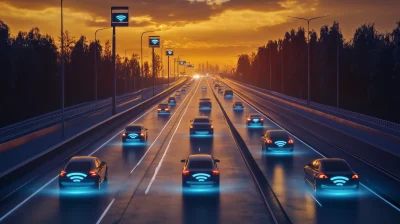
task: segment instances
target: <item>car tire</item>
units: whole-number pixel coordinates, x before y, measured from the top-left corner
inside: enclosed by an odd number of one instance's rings
[[[104,178],[104,181],[108,181],[108,168],[107,166]]]
[[[93,187],[94,189],[99,190],[101,187],[101,182],[100,177],[99,177],[96,182],[94,186]]]

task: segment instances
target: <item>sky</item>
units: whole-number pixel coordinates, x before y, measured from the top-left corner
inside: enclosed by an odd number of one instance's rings
[[[143,31],[156,30],[152,35],[159,35],[163,44],[174,49],[175,55],[196,65],[202,62],[207,62],[224,66],[232,66],[236,63],[238,54],[255,52],[259,46],[266,44],[270,40],[276,40],[283,37],[285,32],[306,25],[305,21],[293,19],[287,16],[303,17],[307,18],[328,15],[327,17],[311,22],[310,29],[318,30],[324,25],[331,25],[334,20],[339,21],[341,29],[346,40],[351,40],[356,28],[365,23],[375,23],[379,32],[392,32],[400,18],[399,10],[400,6],[400,0],[249,0],[64,0],[64,29],[69,31],[74,38],[78,39],[80,35],[85,35],[88,40],[93,40],[95,31],[100,28],[110,27],[110,6],[129,6],[130,20],[130,27],[117,27],[117,52],[123,56],[128,48],[127,54],[135,53],[140,54],[140,36]],[[28,31],[33,27],[39,27],[42,33],[46,33],[56,38],[60,31],[60,0],[0,0],[0,19],[10,26],[12,35],[16,35],[20,31]],[[102,43],[112,38],[112,29],[99,31],[97,37]],[[151,50],[143,40],[143,55],[144,61],[151,60]],[[159,54],[162,49],[155,49]],[[145,33],[144,40],[148,37]]]

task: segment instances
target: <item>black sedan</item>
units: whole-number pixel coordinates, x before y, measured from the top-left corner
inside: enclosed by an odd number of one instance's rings
[[[177,102],[175,97],[172,96],[168,98],[168,104],[171,105],[176,105]]]
[[[136,124],[129,124],[125,129],[122,134],[122,142],[131,141],[139,141],[143,142],[148,140],[148,129],[143,126],[144,125]]]
[[[304,168],[304,179],[306,183],[310,184],[315,192],[327,190],[338,190],[357,191],[359,188],[359,178],[357,174],[352,170],[345,160],[337,158],[324,158],[315,160],[310,164],[307,164]]]
[[[263,134],[261,138],[262,150],[272,151],[283,152],[292,152],[294,147],[294,143],[293,139],[290,138],[286,131],[280,130],[269,130],[264,134]]]
[[[246,117],[246,125],[249,126],[253,125],[254,126],[263,126],[263,122],[264,120],[261,115],[256,113],[253,113],[247,116]]]
[[[186,159],[180,161],[185,164],[182,171],[182,188],[197,187],[214,187],[218,188],[220,185],[220,173],[216,163],[221,162],[217,159],[214,159],[211,155],[207,154],[197,154],[195,155],[191,155]]]
[[[233,103],[233,109],[236,109],[241,110],[245,107],[244,106],[243,102],[237,101]]]
[[[207,89],[207,87],[206,86],[202,86],[202,91],[206,91]]]
[[[95,157],[87,156],[76,156],[72,157],[64,169],[60,171],[59,178],[59,189],[69,188],[84,187],[88,187],[96,189],[100,189],[102,183],[108,179],[108,168],[107,163]]]
[[[198,116],[191,120],[190,121],[190,134],[213,134],[214,128],[213,130],[212,120],[208,119],[210,118],[206,116]]]
[[[159,104],[158,107],[157,112],[158,110],[158,114],[170,114],[171,112],[171,108],[168,104],[162,103],[163,104]]]

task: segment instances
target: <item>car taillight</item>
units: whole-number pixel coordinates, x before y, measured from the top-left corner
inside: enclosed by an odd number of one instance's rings
[[[182,174],[186,176],[187,175],[189,175],[190,171],[188,170],[183,170]]]
[[[96,176],[98,174],[96,170],[92,170],[89,172],[91,176]]]
[[[289,144],[293,144],[294,143],[292,139],[291,138],[288,142]]]
[[[126,136],[126,133],[123,133],[122,136]]]
[[[246,119],[249,121],[252,119],[248,118]]]
[[[324,174],[319,174],[318,177],[320,179],[327,179],[328,177]]]
[[[143,132],[142,134],[141,132],[141,136],[144,136]]]
[[[167,107],[165,110],[169,110]]]
[[[214,175],[219,175],[219,171],[217,170],[213,170],[212,173]]]
[[[271,139],[267,139],[267,143],[271,144],[272,142],[272,140]]]
[[[265,119],[262,118],[259,120],[263,121]]]
[[[352,177],[352,179],[358,179],[359,178],[357,174],[354,174]]]
[[[159,111],[161,111],[160,107],[158,110]]]
[[[65,170],[61,170],[60,175],[61,176],[65,176],[66,172]]]

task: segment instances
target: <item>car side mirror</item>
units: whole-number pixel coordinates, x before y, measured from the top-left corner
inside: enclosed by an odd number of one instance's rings
[[[148,131],[147,127],[146,129],[145,127],[145,131]]]
[[[106,164],[106,162],[102,161],[104,162],[101,162],[100,166],[105,166]]]
[[[221,161],[219,159],[215,159],[214,161],[215,163],[219,163]]]
[[[184,159],[180,161],[183,163],[187,161]]]

